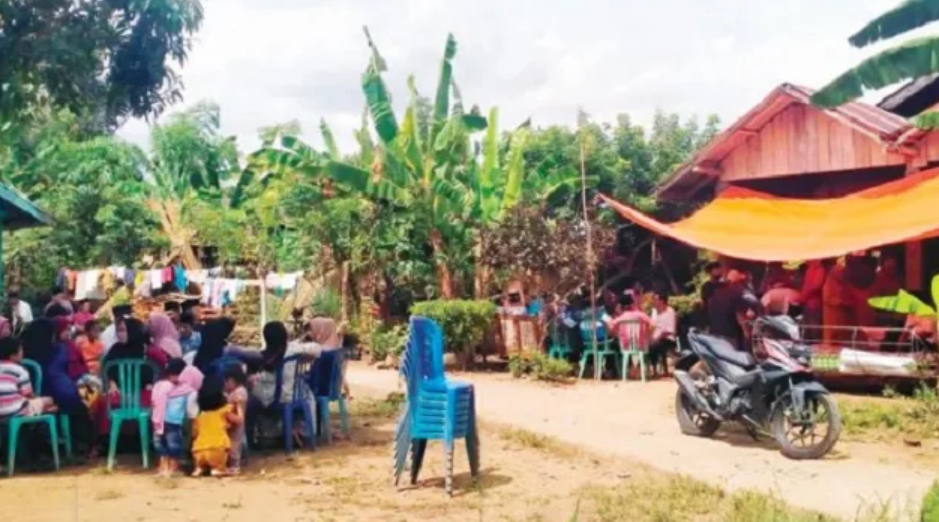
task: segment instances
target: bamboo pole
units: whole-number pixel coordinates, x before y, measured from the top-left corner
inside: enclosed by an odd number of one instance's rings
[[[602,376],[602,367],[598,363],[597,311],[596,308],[596,277],[593,260],[594,258],[591,228],[587,208],[586,169],[585,164],[586,148],[582,132],[581,134],[580,145],[580,154],[582,190],[582,206],[585,230],[586,234],[586,256],[590,282],[591,323],[592,337],[592,346],[594,365],[594,374],[595,380],[600,380]]]

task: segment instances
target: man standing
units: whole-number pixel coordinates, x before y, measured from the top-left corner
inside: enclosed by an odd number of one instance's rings
[[[744,272],[732,269],[728,274],[727,283],[718,290],[708,302],[708,314],[711,334],[727,339],[735,345],[740,351],[751,351],[745,344],[748,336],[745,327],[748,320],[747,313],[757,307],[758,303],[752,303],[746,298],[749,276]]]
[[[660,291],[654,294],[652,318],[653,330],[649,356],[653,371],[657,373],[658,362],[662,360],[666,376],[668,373],[668,364],[666,359],[668,352],[676,348],[677,328],[677,318],[675,310],[669,304],[669,296]]]
[[[33,315],[31,305],[20,299],[18,291],[11,291],[8,295],[11,310],[13,331],[20,332],[28,324],[33,321]]]
[[[709,276],[709,280],[704,283],[701,288],[701,299],[707,311],[709,301],[720,287],[724,285],[723,278],[723,267],[718,261],[708,262],[705,269]]]

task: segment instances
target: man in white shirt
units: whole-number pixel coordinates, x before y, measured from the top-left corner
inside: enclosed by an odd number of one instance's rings
[[[15,291],[11,291],[8,296],[13,322],[13,332],[20,332],[28,324],[33,321],[33,315],[31,306],[27,303],[19,298],[19,293]]]
[[[649,355],[653,370],[657,375],[658,369],[658,363],[662,361],[666,376],[668,372],[667,353],[676,348],[677,330],[677,316],[675,310],[669,306],[668,295],[662,292],[655,292],[653,299],[653,311],[651,316],[653,325],[652,340]]]

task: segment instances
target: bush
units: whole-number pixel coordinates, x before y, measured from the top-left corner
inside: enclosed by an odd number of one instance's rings
[[[404,325],[396,325],[390,328],[383,325],[370,331],[368,337],[369,350],[373,360],[378,361],[383,361],[390,355],[397,357],[402,352],[408,337],[408,328]]]
[[[921,520],[926,521],[932,521],[939,520],[939,482],[934,482],[930,489],[928,490],[923,499],[922,508]]]
[[[337,320],[342,317],[342,307],[341,296],[336,292],[330,288],[325,287],[316,291],[312,298],[310,307],[315,315],[326,316]]]
[[[509,360],[509,370],[513,377],[518,378],[530,376],[538,380],[550,382],[564,382],[573,374],[573,366],[568,362],[564,360],[551,358],[541,352],[527,352],[522,354],[513,354]]]
[[[415,303],[411,310],[412,315],[427,317],[437,322],[442,327],[445,338],[445,351],[456,355],[462,359],[464,366],[474,360],[476,347],[482,343],[491,328],[496,311],[495,305],[488,301],[454,300],[438,300]]]

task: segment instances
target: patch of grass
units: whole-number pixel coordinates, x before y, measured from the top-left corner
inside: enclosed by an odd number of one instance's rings
[[[357,398],[350,403],[350,416],[355,417],[364,417],[393,418],[399,414],[404,400],[404,395],[401,393],[391,393],[383,400],[374,400]]]
[[[578,448],[568,445],[556,439],[527,430],[518,428],[504,428],[499,433],[499,437],[503,440],[519,447],[553,455],[559,457],[566,458],[570,458],[579,454]]]
[[[934,439],[939,437],[939,396],[934,388],[921,385],[911,397],[900,396],[888,389],[885,393],[888,399],[843,398],[839,400],[839,410],[841,414],[845,435],[862,439],[868,438],[881,439],[900,435],[923,439]]]
[[[821,514],[791,508],[782,501],[770,495],[752,491],[729,494],[718,488],[684,476],[677,476],[669,478],[631,481],[619,487],[598,487],[587,489],[586,499],[591,505],[588,509],[594,513],[593,519],[603,522],[627,520],[638,522],[653,522],[686,520],[724,522],[838,522],[837,519]]]
[[[236,501],[223,503],[222,506],[224,509],[231,510],[240,510],[243,506],[240,496]]]
[[[100,501],[104,501],[121,499],[125,496],[123,492],[118,491],[114,490],[107,490],[99,493],[95,496],[95,500]]]

